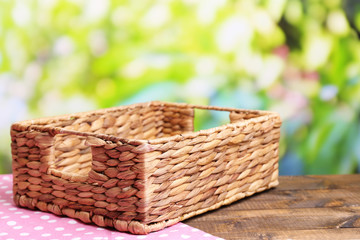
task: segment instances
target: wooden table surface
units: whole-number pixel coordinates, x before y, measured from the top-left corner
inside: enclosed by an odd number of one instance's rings
[[[360,174],[356,175],[335,175],[313,176],[281,176],[279,180],[280,184],[278,187],[242,200],[221,208],[184,221],[187,224],[222,238],[227,239],[340,239],[360,239]]]

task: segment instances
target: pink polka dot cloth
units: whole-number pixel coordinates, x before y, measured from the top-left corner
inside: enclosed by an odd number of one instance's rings
[[[175,240],[194,239],[219,240],[221,239],[192,227],[182,223],[177,224],[160,231],[151,233],[147,235],[134,235],[120,232],[111,229],[101,228],[95,225],[85,224],[79,221],[70,218],[57,216],[53,214],[39,211],[35,211],[17,207],[13,202],[12,189],[12,175],[0,175],[0,240],[36,240],[40,239],[53,240],[104,240],[133,240],[144,239],[148,240],[155,239],[168,239]]]

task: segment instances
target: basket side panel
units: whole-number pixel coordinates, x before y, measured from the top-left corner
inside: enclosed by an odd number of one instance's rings
[[[22,132],[11,130],[12,142],[14,188],[14,200],[17,205],[33,209],[38,209],[60,215],[64,215],[82,220],[87,223],[93,222],[98,225],[114,227],[123,231],[130,231],[143,234],[149,232],[144,227],[147,220],[147,211],[149,207],[148,196],[146,190],[147,185],[144,160],[144,154],[150,152],[151,148],[147,145],[131,145],[101,141],[106,143],[100,146],[91,146],[93,161],[92,169],[86,182],[68,180],[64,175],[60,177],[49,174],[49,162],[54,162],[53,137],[46,133],[31,131]],[[134,221],[142,224],[134,228]]]
[[[149,211],[149,221],[156,222],[169,219],[189,217],[234,201],[277,185],[278,169],[278,150],[281,120],[277,117],[267,118],[262,122],[252,122],[241,128],[235,128],[231,124],[226,128],[208,135],[199,135],[190,139],[184,139],[179,142],[160,144],[156,147],[158,155],[152,173],[149,177],[149,181],[153,190],[151,194],[151,207]]]
[[[68,130],[93,133],[98,134],[105,134],[128,139],[154,139],[162,130],[162,124],[163,114],[159,107],[155,106],[149,107],[137,106],[139,107],[113,109],[91,114],[80,114],[77,116],[73,116],[68,120],[57,121],[47,124],[48,127],[59,127]]]

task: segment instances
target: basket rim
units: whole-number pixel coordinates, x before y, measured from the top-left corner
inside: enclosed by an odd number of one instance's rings
[[[277,119],[276,121],[281,122],[280,116],[277,112],[262,110],[254,110],[242,109],[227,107],[208,106],[182,103],[176,103],[161,101],[151,101],[147,102],[139,103],[95,110],[47,117],[38,118],[30,120],[19,121],[12,124],[11,129],[22,131],[35,130],[33,131],[47,132],[54,137],[57,134],[64,134],[95,137],[106,141],[117,142],[139,146],[137,145],[148,144],[153,145],[165,143],[171,141],[176,141],[201,135],[208,135],[223,130],[230,127],[237,128],[245,127],[248,123],[255,123],[267,121],[271,119]],[[186,108],[206,110],[224,111],[237,113],[254,114],[259,115],[254,117],[233,123],[229,123],[207,129],[179,134],[173,136],[156,138],[156,139],[147,140],[143,139],[131,139],[118,137],[106,134],[102,134],[87,132],[83,132],[65,129],[61,127],[54,127],[48,126],[48,124],[71,120],[82,117],[97,115],[101,115],[105,113],[138,108],[151,107],[154,106],[158,106],[162,107],[167,106],[171,107]]]

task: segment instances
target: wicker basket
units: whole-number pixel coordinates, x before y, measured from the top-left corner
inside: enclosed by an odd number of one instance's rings
[[[162,229],[183,220],[270,188],[278,185],[278,149],[281,121],[278,114],[271,112],[242,110],[230,108],[208,107],[174,103],[150,102],[83,113],[20,122],[13,124],[11,128],[14,184],[14,201],[19,206],[64,215],[104,227],[113,227],[120,231],[126,231],[136,234],[144,234]],[[193,132],[194,109],[229,111],[230,123],[219,127]]]

